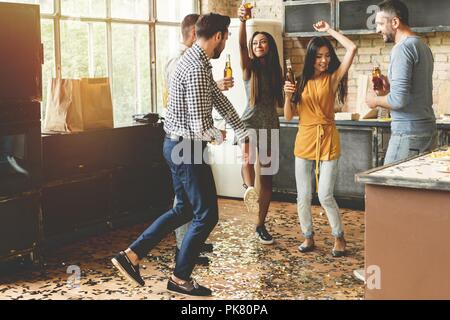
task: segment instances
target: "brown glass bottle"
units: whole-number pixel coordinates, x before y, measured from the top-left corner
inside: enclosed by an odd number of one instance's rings
[[[245,9],[245,15],[244,19],[247,20],[251,19],[252,17],[252,9],[253,9],[255,4],[253,0],[253,2],[248,2],[245,0],[243,0],[242,3]]]
[[[286,62],[286,81],[288,81],[292,84],[296,85],[296,80],[295,73],[294,73],[290,59],[287,59]],[[298,93],[297,91],[292,95],[291,100],[291,102],[295,102],[294,103],[298,101]]]
[[[373,86],[374,90],[382,90],[383,88],[383,81],[381,77],[381,72],[379,67],[374,67],[372,71],[372,78]]]

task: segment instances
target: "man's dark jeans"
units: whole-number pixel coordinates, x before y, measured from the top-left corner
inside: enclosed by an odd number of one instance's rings
[[[192,220],[192,222],[184,239],[177,260],[174,275],[183,280],[189,280],[195,265],[195,260],[199,256],[201,248],[218,221],[218,209],[217,196],[214,179],[210,166],[204,162],[203,156],[206,146],[206,142],[179,139],[175,140],[165,137],[163,153],[171,171],[175,195],[177,199],[177,205],[158,218],[129,248],[141,258],[145,257],[151,249],[155,247],[165,236],[179,227]]]

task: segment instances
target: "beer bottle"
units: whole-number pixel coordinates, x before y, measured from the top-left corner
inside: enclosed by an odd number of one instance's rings
[[[379,67],[377,66],[375,66],[372,71],[372,79],[374,90],[382,90],[383,88],[383,81],[381,77],[381,72]]]
[[[227,54],[226,57],[226,62],[224,72],[224,78],[229,78],[233,77],[233,74],[231,66],[231,61],[230,54]]]
[[[295,73],[294,73],[290,59],[287,59],[286,62],[286,81],[288,81],[292,84],[296,85],[296,80]],[[292,95],[291,100],[291,102],[296,103],[298,100],[298,93],[297,91]]]
[[[375,66],[372,71],[372,78],[373,86],[374,90],[382,90],[383,88],[383,81],[381,77],[381,71],[379,67]],[[389,111],[386,109],[379,106],[378,107],[378,113],[377,118],[380,119],[385,119],[389,118]]]
[[[245,14],[244,19],[247,20],[251,19],[252,17],[252,10],[255,6],[255,1],[249,1],[243,0],[242,3],[245,9]]]

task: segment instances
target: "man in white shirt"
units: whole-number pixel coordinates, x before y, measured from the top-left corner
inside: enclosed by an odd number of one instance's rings
[[[201,15],[195,14],[190,14],[185,16],[181,24],[181,29],[183,40],[180,44],[177,52],[173,57],[169,59],[165,66],[165,82],[163,100],[164,107],[167,108],[168,102],[168,89],[170,86],[170,79],[183,55],[187,49],[191,48],[197,39],[195,31],[195,25]],[[189,222],[175,230],[177,244],[175,259],[176,259],[183,240],[191,222]],[[225,78],[215,82],[221,91],[226,91],[234,85],[234,78]],[[209,258],[201,255],[197,260],[197,264],[205,266],[209,265]],[[213,248],[212,244],[205,243],[201,252],[212,252]],[[174,207],[176,204],[176,198],[174,201]]]

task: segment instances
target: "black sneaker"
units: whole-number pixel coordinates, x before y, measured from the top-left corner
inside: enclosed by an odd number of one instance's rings
[[[193,279],[189,281],[182,285],[177,283],[171,279],[170,277],[167,285],[167,289],[171,291],[183,294],[194,296],[211,296],[213,292],[209,289],[205,287],[200,285]]]
[[[139,270],[139,266],[134,266],[129,259],[125,252],[121,251],[120,253],[110,260],[113,264],[126,279],[132,283],[139,286],[144,286],[145,282],[141,276]]]
[[[207,266],[209,266],[209,258],[204,256],[199,256],[198,258],[197,256],[196,262],[195,260],[196,265]],[[176,263],[177,259],[179,253],[179,249],[176,247],[175,257],[174,258],[174,259]]]
[[[205,245],[204,243],[201,249],[201,253],[212,253],[214,249],[213,244],[209,243],[205,243]]]
[[[256,229],[256,235],[260,242],[261,243],[266,245],[270,245],[274,243],[274,240],[267,230],[264,225],[262,226],[258,226]]]

